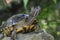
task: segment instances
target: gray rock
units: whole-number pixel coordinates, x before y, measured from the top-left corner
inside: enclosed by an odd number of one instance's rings
[[[54,40],[54,37],[46,32],[43,32],[39,33],[33,33],[21,34],[23,33],[17,34],[17,40]],[[6,36],[4,40],[8,40],[6,39],[10,40],[11,40],[11,39],[7,37]]]
[[[5,37],[1,40],[12,40],[11,37]]]

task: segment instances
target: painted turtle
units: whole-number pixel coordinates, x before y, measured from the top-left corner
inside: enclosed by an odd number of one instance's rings
[[[38,15],[40,8],[39,6],[37,7],[33,8],[35,7],[32,8],[30,13],[28,14],[18,14],[14,15],[7,20],[2,26],[4,27],[3,30],[3,34],[4,32],[5,36],[7,36],[11,34],[14,35],[15,33],[19,33],[20,32],[24,33],[27,32],[25,33],[35,31],[37,29],[41,29],[38,27],[40,27],[35,19],[37,18],[34,18]]]

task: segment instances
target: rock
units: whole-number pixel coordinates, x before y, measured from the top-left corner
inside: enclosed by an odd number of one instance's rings
[[[11,37],[5,37],[1,40],[12,40]]]
[[[51,35],[45,32],[44,32],[37,34],[32,37],[33,40],[54,40],[54,37]]]
[[[40,33],[31,33],[23,34],[21,33],[17,34],[17,40],[54,40],[54,37],[46,32],[42,32]],[[7,36],[6,39],[3,40],[7,40]],[[8,38],[9,40],[11,39],[9,38]]]

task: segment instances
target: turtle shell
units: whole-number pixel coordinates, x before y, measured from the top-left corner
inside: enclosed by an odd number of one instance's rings
[[[13,25],[17,24],[17,23],[25,18],[29,18],[29,14],[18,14],[14,15],[11,17],[6,21],[8,27],[9,26]]]
[[[17,23],[21,21],[25,18],[28,18],[28,21],[30,21],[29,14],[18,14],[14,15],[8,19],[7,20],[4,25],[5,25],[4,28],[7,28],[13,26],[11,25],[19,24]],[[15,28],[23,27],[21,26],[25,24],[22,24],[25,22],[22,23],[16,26],[18,27]],[[40,24],[36,24],[36,28],[38,26],[38,30],[40,26],[39,25]]]

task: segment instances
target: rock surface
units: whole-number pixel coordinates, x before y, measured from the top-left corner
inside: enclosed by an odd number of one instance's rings
[[[17,40],[54,40],[54,37],[46,32],[43,32],[39,33],[33,33],[21,34],[22,33],[18,34],[17,35]],[[11,38],[7,37],[4,38],[4,39],[1,40],[11,40]]]

